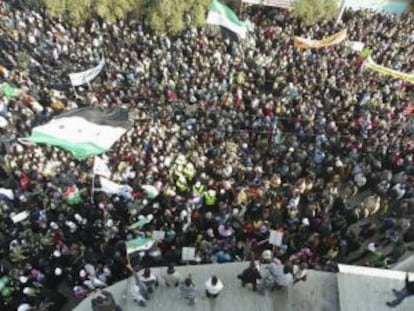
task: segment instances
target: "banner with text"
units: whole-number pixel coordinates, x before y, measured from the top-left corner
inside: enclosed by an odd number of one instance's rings
[[[341,31],[324,39],[320,40],[314,40],[295,36],[294,39],[294,46],[301,49],[316,48],[322,48],[334,45],[339,43],[346,39],[347,35],[347,29],[345,29]]]
[[[364,63],[364,67],[366,67],[370,69],[386,75],[392,76],[394,78],[406,81],[414,84],[414,74],[409,74],[397,71],[378,64],[374,62],[370,56],[369,55]]]
[[[260,5],[277,7],[282,8],[293,8],[294,4],[294,0],[242,0],[243,3],[249,5]]]
[[[103,57],[102,59],[97,66],[91,69],[81,72],[69,74],[69,77],[73,86],[79,86],[88,83],[97,77],[102,70],[105,64],[105,60]]]

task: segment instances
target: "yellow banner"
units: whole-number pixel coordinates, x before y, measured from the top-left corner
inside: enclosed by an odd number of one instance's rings
[[[294,46],[301,49],[316,48],[321,48],[337,44],[343,41],[347,36],[347,29],[345,29],[341,31],[324,39],[320,40],[313,40],[295,36],[294,39]]]
[[[403,80],[414,84],[414,74],[409,74],[400,72],[383,66],[375,63],[372,59],[371,57],[368,57],[366,61],[364,62],[364,66],[380,73],[391,76],[397,79]]]

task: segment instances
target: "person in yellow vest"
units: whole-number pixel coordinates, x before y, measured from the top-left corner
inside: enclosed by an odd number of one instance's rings
[[[183,172],[184,168],[183,165],[179,164],[181,165],[174,165],[173,170],[173,178],[180,178],[178,177],[183,176]]]
[[[205,188],[203,184],[202,185],[200,181],[198,181],[193,185],[192,190],[192,192],[194,197],[199,197],[203,196],[204,192],[205,192]]]
[[[187,191],[188,185],[186,178],[182,175],[181,175],[176,182],[176,187],[177,191],[181,193],[185,193]]]
[[[187,161],[184,155],[178,155],[175,161],[174,162],[175,165],[179,165],[186,166],[184,165],[188,162]]]
[[[189,181],[192,181],[194,178],[196,174],[196,171],[194,165],[190,162],[188,162],[184,168],[183,171],[184,174]]]
[[[217,199],[217,194],[215,190],[210,189],[204,193],[204,202],[206,206],[211,207],[216,205]]]
[[[182,174],[187,161],[183,155],[178,155],[174,162],[173,163],[170,171],[171,175],[169,175],[173,178],[180,178],[178,177]]]

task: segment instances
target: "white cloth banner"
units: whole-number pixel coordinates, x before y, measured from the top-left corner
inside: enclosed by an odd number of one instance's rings
[[[28,213],[30,212],[24,211],[22,212],[17,214],[11,217],[11,218],[13,222],[14,223],[18,223],[28,218],[30,214]]]
[[[14,200],[15,196],[14,198],[14,193],[12,189],[2,188],[0,188],[0,195],[4,196],[10,200]]]
[[[77,86],[85,84],[91,81],[97,77],[102,70],[105,64],[105,60],[103,57],[102,59],[97,66],[91,69],[81,72],[69,74],[69,77],[73,86]]]
[[[358,52],[362,51],[363,47],[364,49],[365,44],[363,42],[357,41],[349,41],[345,44],[353,50]]]
[[[277,7],[282,8],[293,8],[294,4],[294,0],[242,0],[242,2],[248,5],[260,5]]]
[[[93,174],[102,176],[108,178],[110,178],[111,174],[111,172],[104,160],[97,156],[95,156],[93,170]]]
[[[131,193],[133,189],[128,185],[124,185],[118,184],[110,180],[103,177],[100,177],[100,181],[101,187],[99,190],[108,194],[111,194],[122,195],[128,198],[131,197]]]

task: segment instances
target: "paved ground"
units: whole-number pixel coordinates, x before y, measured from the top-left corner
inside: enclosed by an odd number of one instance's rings
[[[406,253],[408,254],[398,263],[392,267],[393,270],[404,271],[413,272],[414,274],[414,252],[412,251]]]
[[[162,283],[155,293],[153,298],[148,304],[146,310],[151,311],[177,311],[186,310],[209,311],[271,311],[275,310],[282,311],[339,311],[339,301],[335,274],[311,271],[307,282],[298,284],[288,290],[276,290],[263,296],[254,292],[249,288],[242,288],[236,277],[248,264],[244,263],[176,267],[183,276],[192,273],[194,283],[198,289],[197,304],[190,308],[179,296],[177,288],[168,288]],[[213,273],[219,276],[225,287],[222,293],[216,301],[207,299],[204,294],[204,282]],[[122,307],[124,311],[141,309],[128,296],[125,300],[124,294],[127,282],[123,281],[109,288],[116,300]],[[74,311],[90,311],[90,299],[86,298]],[[160,277],[166,270],[154,268],[154,272]]]
[[[343,311],[396,311],[414,311],[414,296],[408,297],[397,307],[392,309],[385,305],[386,302],[395,299],[392,290],[394,288],[399,290],[404,287],[405,272],[362,267],[344,266],[348,272],[337,273],[338,284],[338,288],[340,295],[340,310]],[[409,278],[414,280],[413,273]],[[342,271],[341,264],[339,270]]]

